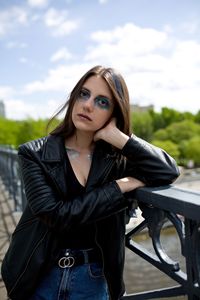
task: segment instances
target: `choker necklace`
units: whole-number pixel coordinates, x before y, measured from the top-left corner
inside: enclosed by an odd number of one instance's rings
[[[76,160],[77,159],[80,157],[80,152],[76,150],[71,148],[65,147],[65,148],[70,159]],[[85,156],[88,160],[92,160],[93,153],[89,153],[91,154],[86,154]]]

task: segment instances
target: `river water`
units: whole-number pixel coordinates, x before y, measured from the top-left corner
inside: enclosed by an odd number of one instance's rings
[[[178,283],[170,278],[152,265],[141,258],[130,250],[126,248],[126,254],[125,267],[124,278],[126,286],[126,293],[133,293],[150,290],[173,286],[179,285]],[[162,231],[161,241],[164,248],[170,258],[180,263],[181,270],[185,271],[184,259],[181,254],[180,249],[180,242],[177,233],[173,227],[168,227]],[[151,240],[148,235],[148,233],[144,233],[133,239],[138,242],[148,250],[155,254],[152,244]],[[187,299],[187,297],[181,296],[179,297],[168,298],[172,299],[180,300]],[[168,299],[166,298],[162,298],[162,299]]]

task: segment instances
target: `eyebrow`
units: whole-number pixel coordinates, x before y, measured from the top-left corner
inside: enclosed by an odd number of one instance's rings
[[[113,102],[112,98],[111,100],[110,97],[109,97],[105,95],[101,95],[101,94],[97,96],[94,98],[101,97],[108,99],[110,102]],[[87,88],[83,86],[82,85],[82,89],[86,90],[87,92],[91,93],[91,91]]]

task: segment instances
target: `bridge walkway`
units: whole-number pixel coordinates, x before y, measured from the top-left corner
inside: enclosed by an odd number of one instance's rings
[[[0,266],[2,262],[2,261],[9,244],[9,240],[14,229],[21,215],[21,212],[15,212],[14,209],[14,203],[13,199],[11,199],[8,192],[0,180]],[[7,300],[5,288],[0,274],[0,299],[2,300]]]

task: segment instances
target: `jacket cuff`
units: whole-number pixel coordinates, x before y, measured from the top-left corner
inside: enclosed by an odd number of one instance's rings
[[[136,190],[130,191],[132,192],[122,193],[120,188],[116,181],[114,181],[110,184],[112,184],[114,189],[119,193],[119,199],[121,203],[124,207],[129,206],[131,205],[129,204],[132,204],[135,199],[133,195],[134,195],[135,191]]]
[[[123,206],[126,206],[126,198],[125,198],[123,193],[122,193],[120,188],[116,181],[111,181],[113,182],[108,183],[107,187],[104,190],[105,193],[107,197],[113,201],[114,198],[116,202],[117,200],[119,204],[123,204]]]

